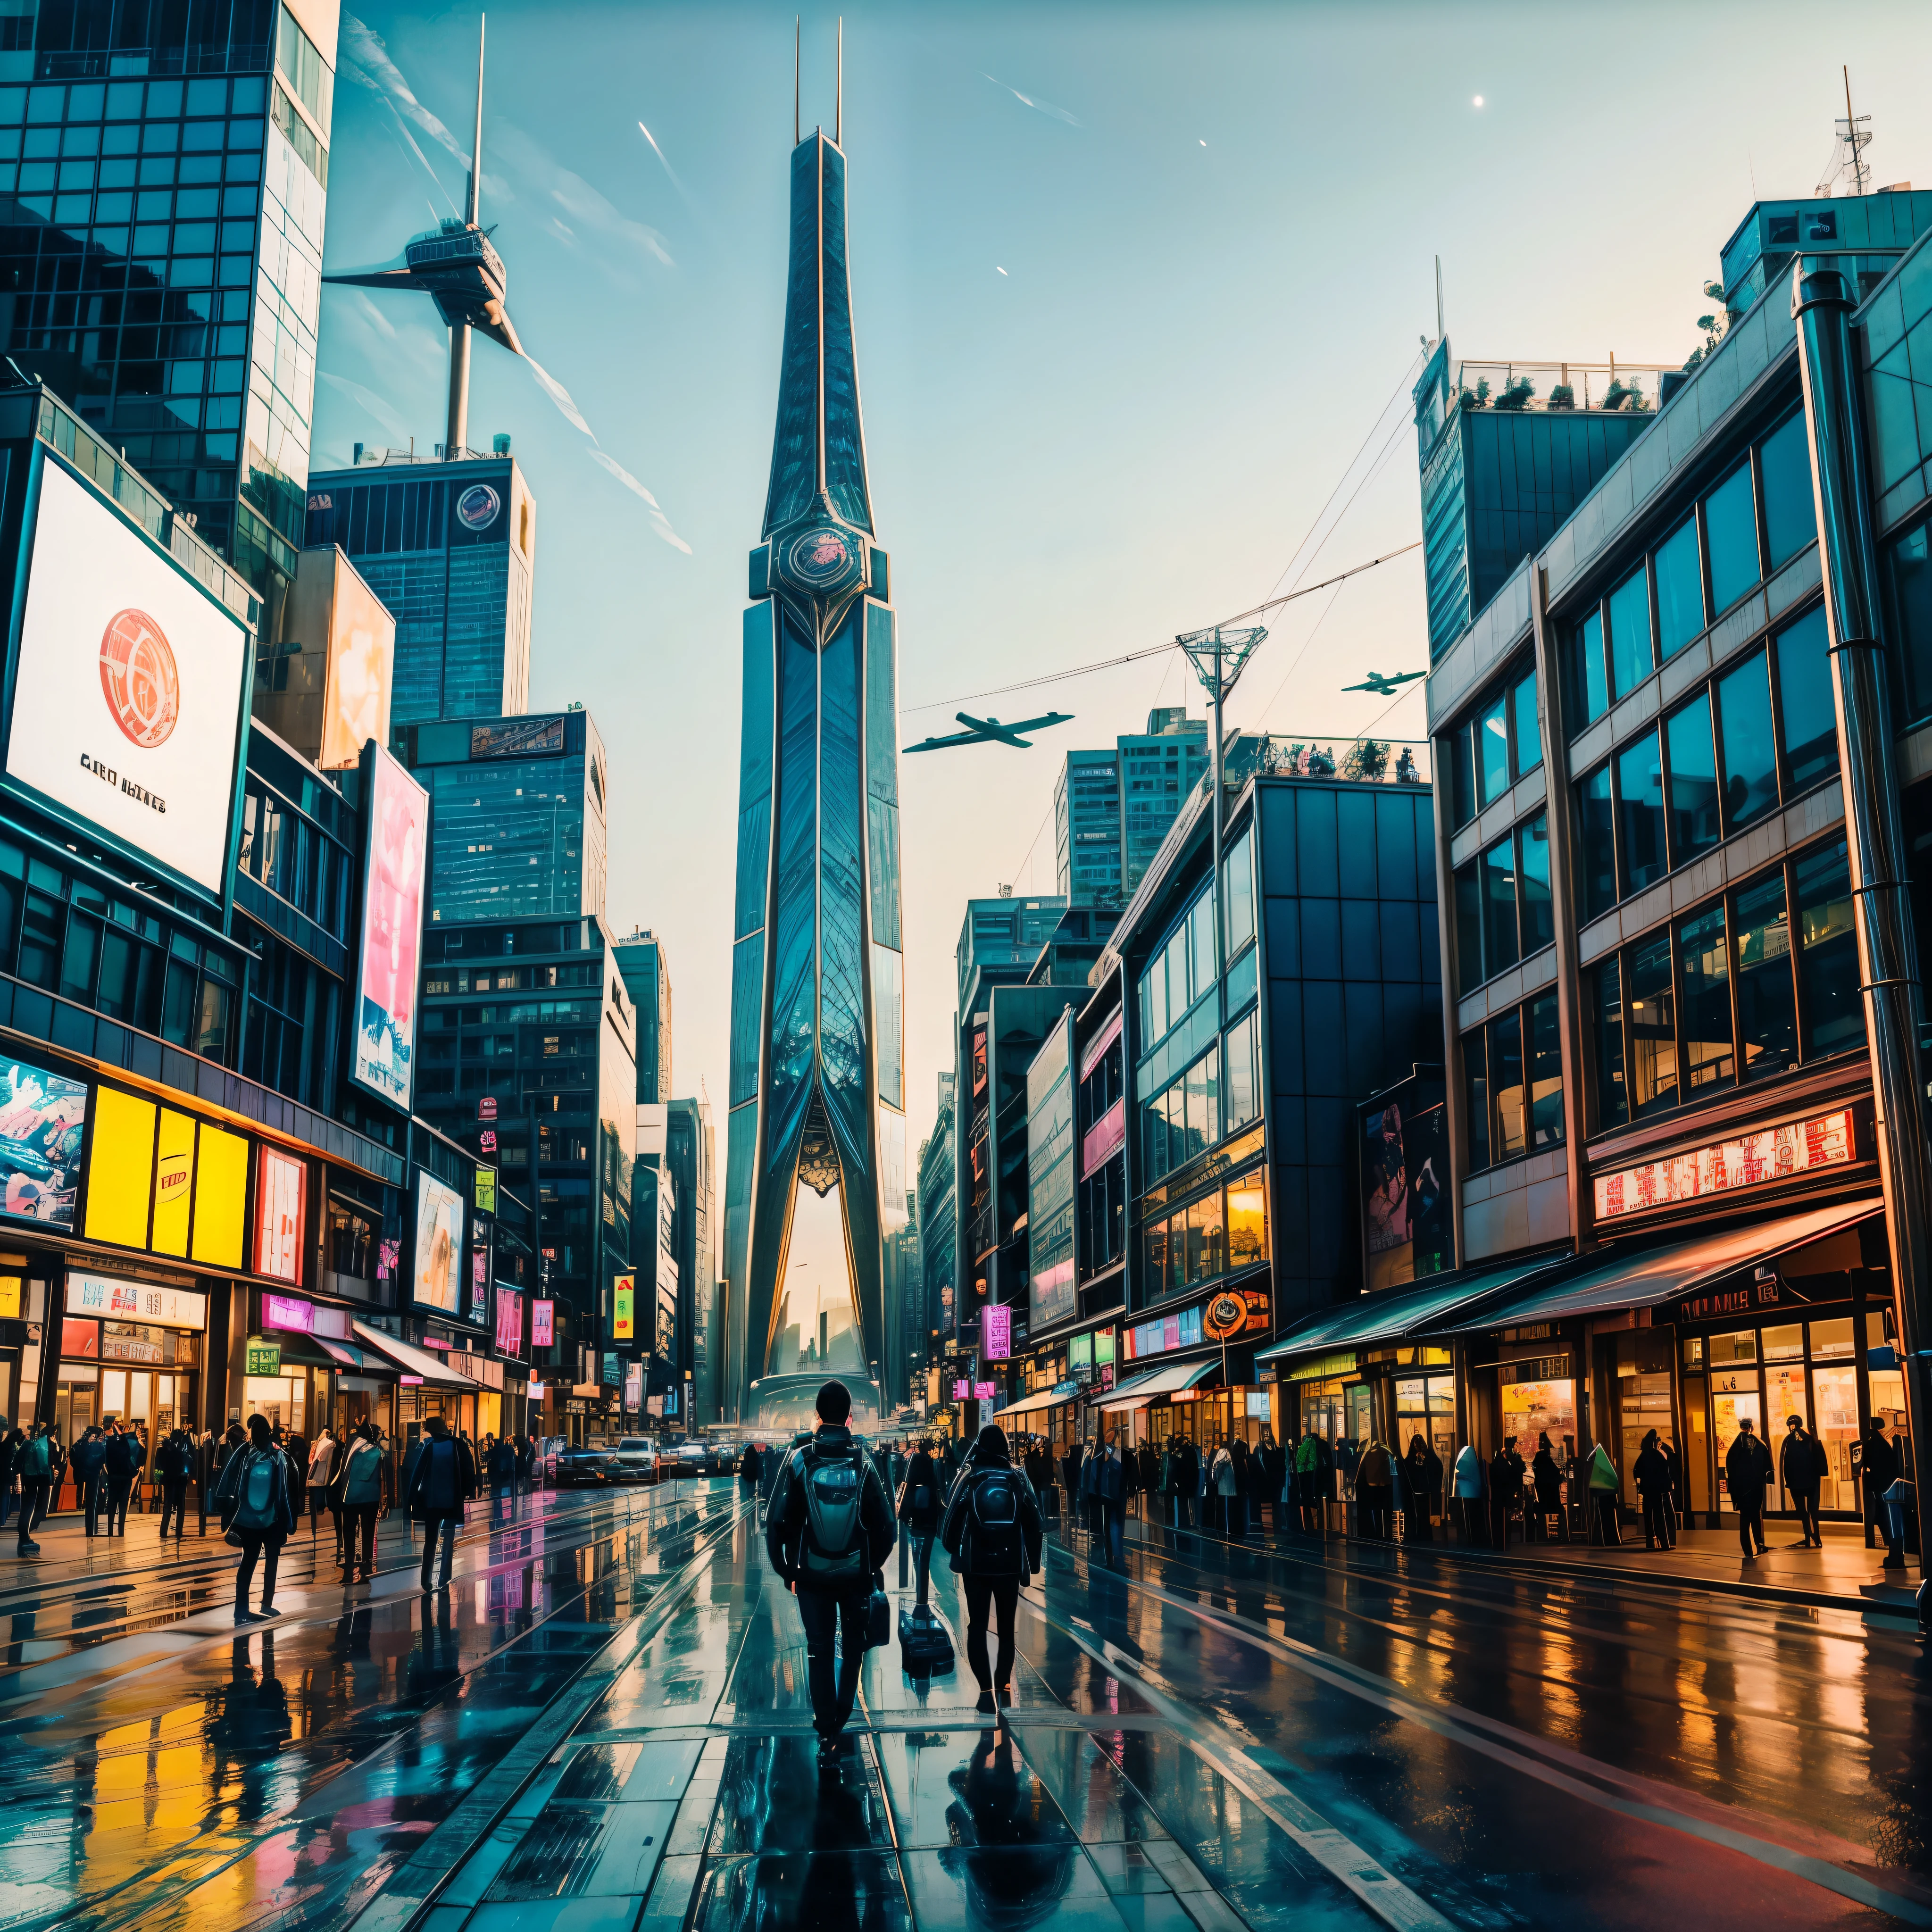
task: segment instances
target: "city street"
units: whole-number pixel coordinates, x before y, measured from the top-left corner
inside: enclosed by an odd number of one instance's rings
[[[4,1701],[17,1822],[2,1851],[4,1926],[596,1928],[698,1924],[1027,1925],[1077,1912],[1082,1924],[1155,1926],[1625,1924],[1690,1910],[1701,1928],[1932,1922],[1932,1887],[1916,1775],[1928,1726],[1918,1652],[1904,1620],[1499,1574],[1389,1550],[1236,1550],[1196,1537],[1129,1543],[1122,1574],[1057,1540],[1021,1612],[1016,1714],[1007,1738],[979,1718],[964,1667],[920,1684],[902,1674],[896,1646],[868,1656],[860,1709],[834,1772],[816,1766],[799,1623],[730,1483],[586,1498],[541,1497],[507,1530],[472,1520],[452,1590],[424,1600],[400,1534],[376,1590],[350,1606],[296,1545],[279,1624],[238,1634],[230,1627],[224,1556],[88,1577],[41,1573],[0,1604],[13,1620]],[[956,1580],[940,1568],[934,1600],[963,1638]]]

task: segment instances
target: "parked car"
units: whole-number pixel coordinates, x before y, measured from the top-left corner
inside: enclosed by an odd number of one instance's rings
[[[623,1436],[610,1447],[615,1480],[622,1482],[654,1484],[664,1474],[658,1448],[650,1438],[639,1436]]]
[[[667,1474],[699,1476],[716,1473],[716,1454],[712,1444],[700,1438],[686,1438],[669,1447],[665,1452]]]
[[[555,1456],[554,1480],[558,1487],[610,1487],[616,1480],[614,1460],[605,1445],[598,1442],[565,1447]]]

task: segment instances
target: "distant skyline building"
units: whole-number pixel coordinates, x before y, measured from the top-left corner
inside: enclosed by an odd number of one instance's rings
[[[1120,736],[1112,750],[1073,751],[1067,754],[1055,786],[1056,890],[1070,907],[1118,909],[1126,904],[1156,856],[1184,802],[1198,783],[1210,761],[1206,720],[1189,718],[1184,706],[1152,710],[1144,732]]]
[[[363,454],[348,469],[317,472],[309,481],[304,544],[338,544],[396,621],[391,729],[436,718],[514,716],[527,706],[536,542],[536,501],[505,435],[496,436],[495,454],[455,461],[417,461],[403,452]]]
[[[776,436],[761,544],[751,554],[751,608],[744,616],[743,700],[727,1187],[727,1264],[734,1320],[747,1337],[739,1400],[755,1412],[754,1382],[796,1360],[772,1359],[797,1188],[837,1192],[858,1328],[852,1350],[860,1364],[877,1360],[884,1341],[883,1246],[904,1220],[904,1018],[898,820],[896,642],[886,554],[875,547],[852,333],[846,232],[845,155],[817,130],[790,156],[790,254]]]
[[[667,1104],[672,1098],[673,1037],[671,983],[662,942],[650,932],[638,928],[617,942],[615,950],[620,973],[637,1010],[638,1054],[638,1100],[640,1104]]]
[[[432,796],[428,920],[430,925],[486,920],[603,916],[608,866],[608,778],[604,747],[589,713],[581,710],[508,718],[460,718],[404,727],[394,734],[396,753]]]

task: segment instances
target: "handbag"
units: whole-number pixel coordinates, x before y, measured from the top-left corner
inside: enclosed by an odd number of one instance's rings
[[[874,1588],[869,1594],[866,1648],[868,1649],[883,1648],[890,1641],[891,1617],[890,1600],[883,1588]]]

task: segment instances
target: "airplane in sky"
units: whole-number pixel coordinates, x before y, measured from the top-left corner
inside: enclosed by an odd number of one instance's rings
[[[976,743],[1000,743],[1022,748],[1030,748],[1029,741],[1021,735],[1071,721],[1074,715],[1054,712],[1006,724],[994,716],[980,719],[962,712],[955,715],[959,722],[970,728],[948,736],[932,737],[904,748],[909,754]]]
[[[1364,682],[1341,688],[1346,692],[1363,691],[1383,696],[1394,695],[1401,685],[1426,675],[1420,672],[1384,674],[1370,670]]]

